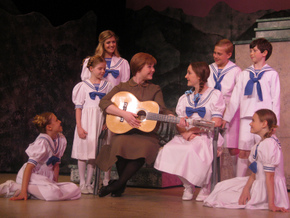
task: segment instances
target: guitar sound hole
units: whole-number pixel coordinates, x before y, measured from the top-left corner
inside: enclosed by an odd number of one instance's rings
[[[141,110],[137,113],[138,117],[137,119],[141,121],[144,121],[146,118],[146,112],[143,110]]]

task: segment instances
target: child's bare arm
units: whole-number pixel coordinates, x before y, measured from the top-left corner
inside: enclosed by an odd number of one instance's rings
[[[54,181],[57,182],[58,182],[59,174],[59,163],[56,163],[53,168],[54,172]]]
[[[78,134],[81,139],[85,139],[87,134],[87,132],[82,128],[81,123],[81,117],[82,109],[78,108],[76,108],[76,122],[77,130]]]
[[[266,183],[268,199],[269,210],[270,210],[274,212],[288,212],[287,209],[281,207],[277,207],[275,204],[274,199],[275,199],[274,184],[274,179],[275,173],[273,172],[265,172],[266,176]]]
[[[10,198],[10,200],[27,200],[28,193],[27,195],[28,189],[28,185],[31,177],[32,171],[35,166],[33,164],[29,163],[27,163],[26,167],[23,174],[22,185],[21,191],[19,195],[17,196],[13,196],[15,197]]]
[[[255,175],[256,174],[252,173],[247,182],[245,186],[246,187],[244,187],[238,202],[240,206],[241,205],[244,205],[251,199],[250,192],[251,187],[255,179]]]

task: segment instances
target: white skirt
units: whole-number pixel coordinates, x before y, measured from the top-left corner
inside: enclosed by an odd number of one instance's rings
[[[56,182],[52,180],[53,176],[53,172],[52,167],[48,167],[45,165],[40,166],[42,167],[34,168],[30,178],[29,185],[36,185],[38,188],[40,192],[43,197],[44,198],[39,200],[43,200],[49,201],[68,200],[75,200],[80,198],[81,196],[80,188],[75,184],[71,182],[67,182],[57,183]],[[26,162],[19,171],[17,175],[16,182],[16,183],[21,184],[22,184],[23,174],[27,164]],[[33,196],[33,193],[29,193],[32,194]]]
[[[159,170],[182,177],[186,179],[191,183],[200,187],[209,183],[211,177],[212,171],[213,149],[212,138],[205,134],[201,134],[203,135],[195,137],[192,141],[186,141],[181,135],[177,135],[160,150],[156,159],[154,167]],[[222,145],[223,139],[220,135],[218,145]]]

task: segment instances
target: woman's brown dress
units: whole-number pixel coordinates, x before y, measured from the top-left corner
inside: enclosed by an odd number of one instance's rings
[[[112,165],[117,161],[117,156],[120,156],[126,159],[132,159],[145,158],[145,163],[150,164],[154,162],[158,152],[159,148],[159,140],[155,130],[149,133],[143,132],[137,129],[133,129],[127,133],[121,134],[114,134],[111,139],[111,144],[103,146],[96,160],[96,164],[101,170],[105,171],[109,170]],[[112,91],[102,98],[99,105],[104,112],[108,106],[112,104],[111,99],[115,94],[121,91],[127,91],[131,93],[136,96],[139,101],[153,101],[157,102],[160,108],[160,113],[165,114],[173,114],[165,106],[162,92],[160,86],[147,82],[141,85],[136,83],[132,78],[127,83],[121,83],[115,87],[114,87]]]

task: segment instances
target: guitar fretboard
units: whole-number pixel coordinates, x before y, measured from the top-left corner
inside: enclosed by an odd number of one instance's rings
[[[165,122],[172,123],[176,123],[176,124],[180,122],[180,118],[178,117],[166,115],[154,113],[147,112],[147,117],[146,115],[147,120],[153,120]]]
[[[146,117],[147,120],[152,120],[166,122],[170,123],[174,123],[178,124],[180,122],[180,118],[178,117],[166,115],[154,113],[147,112]],[[192,120],[186,119],[187,122],[191,125],[201,128],[206,129],[212,131],[214,127],[214,123],[213,121],[199,120]]]

